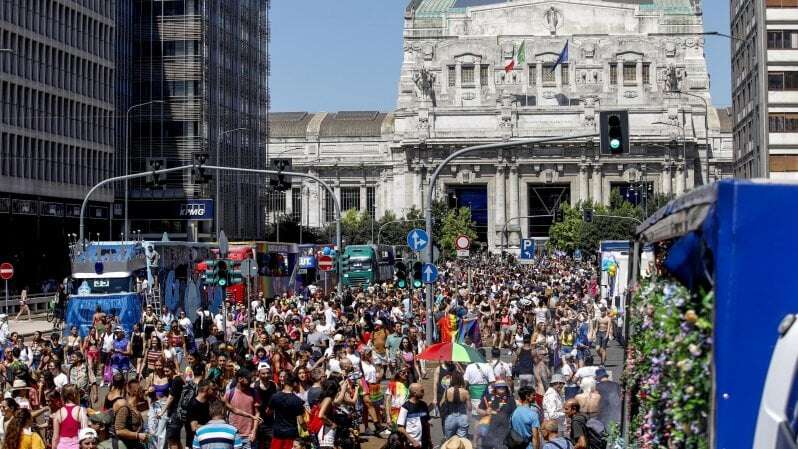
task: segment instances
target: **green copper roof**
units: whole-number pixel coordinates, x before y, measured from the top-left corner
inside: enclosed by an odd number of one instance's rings
[[[641,12],[656,12],[660,11],[668,15],[692,15],[694,12],[691,0],[653,0],[653,2],[646,4],[641,4],[639,7]]]
[[[416,10],[416,17],[422,17],[437,16],[442,15],[447,12],[452,8],[456,0],[424,0]]]

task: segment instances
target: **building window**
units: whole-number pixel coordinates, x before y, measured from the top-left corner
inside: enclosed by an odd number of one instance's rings
[[[569,77],[569,68],[568,64],[561,64],[561,83],[562,85],[566,85],[570,84]]]
[[[768,113],[768,126],[769,132],[778,133],[793,133],[798,132],[798,113]]]
[[[556,84],[556,80],[554,68],[554,64],[544,64],[542,68],[542,82],[544,86],[552,86]]]
[[[798,71],[789,71],[787,72],[768,72],[768,90],[775,91],[794,90],[798,90]]]
[[[618,83],[618,76],[617,65],[613,62],[610,66],[610,84],[613,85],[617,85]]]
[[[292,188],[292,207],[291,220],[294,222],[301,223],[302,215],[302,188]]]
[[[766,0],[766,7],[771,8],[794,8],[798,7],[798,0]]]
[[[767,31],[767,49],[798,49],[798,31],[788,30],[779,30],[775,31]]]
[[[529,86],[533,86],[536,85],[537,79],[536,80],[537,74],[536,65],[529,65],[528,68],[529,73],[528,84]]]
[[[360,211],[360,187],[347,187],[345,188],[341,188],[341,205],[342,213],[352,209]]]
[[[461,85],[472,85],[475,83],[474,72],[474,66],[463,66],[461,73]]]
[[[642,66],[642,82],[645,86],[650,84],[650,63],[643,63]]]
[[[452,87],[456,86],[456,67],[452,65],[451,64],[448,68],[447,74],[448,80],[448,87]]]
[[[624,84],[635,84],[637,80],[636,77],[636,64],[623,64],[623,76]]]
[[[325,222],[329,223],[334,222],[336,218],[335,209],[335,205],[334,201],[333,196],[329,191],[325,190],[325,205],[324,212]]]
[[[286,208],[286,192],[280,191],[275,191],[271,190],[267,193],[266,200],[266,212],[285,212]]]
[[[369,215],[372,219],[376,219],[376,191],[375,187],[367,187],[366,192],[366,196],[367,206],[366,208]]]
[[[481,66],[480,67],[480,84],[483,86],[489,85],[488,84],[489,65],[483,65]]]

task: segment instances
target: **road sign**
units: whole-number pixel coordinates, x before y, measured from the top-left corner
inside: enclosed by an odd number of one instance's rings
[[[425,284],[431,284],[436,282],[438,277],[438,270],[436,266],[428,263],[423,265],[422,270],[422,279]]]
[[[256,277],[258,274],[258,269],[256,261],[253,259],[248,258],[241,261],[239,269],[241,273],[244,277]]]
[[[470,250],[468,249],[457,249],[456,252],[457,257],[469,257],[470,255]]]
[[[521,239],[521,248],[520,253],[519,262],[523,264],[526,263],[532,263],[535,253],[535,248],[536,244],[534,239]]]
[[[319,270],[325,272],[333,270],[333,257],[322,255],[317,258],[317,263]]]
[[[421,251],[426,248],[429,242],[429,237],[425,230],[419,229],[414,229],[409,232],[407,239],[407,244],[413,251],[417,252]]]
[[[470,248],[470,240],[467,236],[463,235],[461,235],[456,238],[455,242],[455,246],[457,250],[466,250]]]
[[[13,277],[14,273],[14,269],[12,264],[7,262],[3,262],[5,263],[0,264],[0,278],[4,280],[9,280]]]

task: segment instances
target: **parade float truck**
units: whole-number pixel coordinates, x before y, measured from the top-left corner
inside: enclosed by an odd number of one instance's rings
[[[70,294],[65,315],[65,331],[76,325],[83,337],[91,327],[97,307],[108,315],[113,315],[126,331],[130,331],[135,323],[140,322],[144,305],[151,304],[159,310],[162,305],[173,311],[181,308],[192,319],[203,300],[199,275],[193,270],[194,262],[209,257],[212,244],[176,242],[125,241],[121,242],[101,242],[77,243],[71,247],[71,277]],[[144,285],[153,287],[144,289]]]
[[[344,286],[358,286],[373,285],[388,282],[393,282],[394,278],[395,258],[393,247],[388,245],[347,245],[341,257],[342,282]]]
[[[647,243],[653,245],[655,271],[648,280],[632,279],[634,294],[629,305],[629,340],[624,377],[626,391],[621,446],[643,448],[771,449],[796,447],[798,424],[798,330],[793,313],[798,312],[798,266],[795,261],[798,250],[798,185],[767,181],[724,181],[694,190],[668,203],[638,227],[631,273],[641,263],[640,248]]]

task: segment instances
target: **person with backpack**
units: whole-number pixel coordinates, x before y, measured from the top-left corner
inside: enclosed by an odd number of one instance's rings
[[[534,388],[529,386],[523,386],[519,391],[519,405],[512,414],[510,418],[511,429],[505,441],[506,446],[510,449],[541,449],[541,444],[540,426],[543,416],[542,412],[534,402],[535,392]]]
[[[250,386],[251,373],[248,369],[242,368],[236,372],[236,383],[235,387],[226,393],[223,400],[229,411],[228,421],[236,428],[241,436],[243,448],[249,449],[252,443],[255,439],[257,424],[260,421],[258,409],[260,404],[254,389]]]
[[[545,420],[541,426],[541,432],[544,442],[542,449],[573,449],[573,444],[567,439],[559,434],[559,426],[556,420]]]
[[[565,404],[565,412],[571,424],[570,438],[574,445],[574,449],[606,449],[607,441],[607,435],[601,422],[594,418],[590,419],[580,412],[580,407],[579,402],[575,399],[569,399]]]

